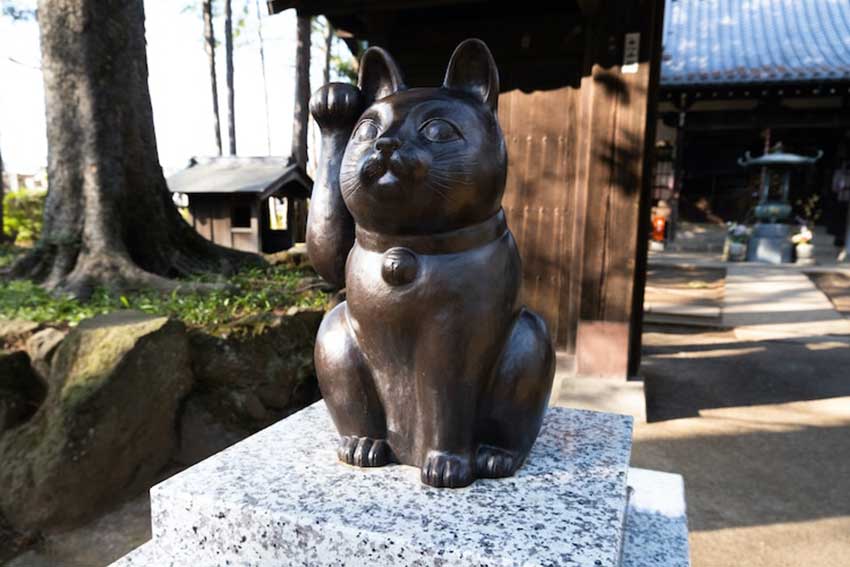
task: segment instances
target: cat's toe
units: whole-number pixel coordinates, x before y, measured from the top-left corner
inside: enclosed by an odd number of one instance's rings
[[[344,436],[340,438],[338,449],[338,456],[339,460],[347,464],[362,467],[376,467],[385,465],[390,462],[390,451],[386,440],[354,436]]]
[[[474,478],[473,469],[470,459],[456,455],[439,451],[429,451],[421,470],[421,479],[423,483],[436,487],[458,488],[467,486],[473,482]]]
[[[513,453],[505,450],[490,446],[485,445],[480,447],[476,459],[476,474],[482,478],[500,478],[513,475],[521,463],[517,456]]]
[[[366,456],[366,460],[363,466],[374,467],[384,466],[392,461],[392,454],[386,440],[380,439],[373,441],[371,448]]]

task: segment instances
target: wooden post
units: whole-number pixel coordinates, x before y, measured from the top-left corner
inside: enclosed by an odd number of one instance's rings
[[[668,243],[676,240],[679,218],[679,211],[680,195],[683,188],[684,172],[684,156],[686,139],[685,130],[687,118],[686,107],[687,109],[687,102],[686,95],[682,93],[680,110],[678,117],[676,130],[674,163],[673,167],[674,173],[674,185],[670,203],[671,213],[668,225],[667,234]]]
[[[659,38],[664,4],[663,0],[610,0],[606,9],[599,11],[589,52],[593,68],[582,84],[582,136],[586,136],[577,166],[583,171],[577,180],[577,189],[586,194],[581,275],[581,298],[577,337],[577,370],[580,375],[626,377],[639,365],[641,316],[646,265],[646,243],[648,236],[648,209],[651,186],[651,170],[660,47]],[[633,65],[627,65],[622,47],[626,39],[635,41],[635,32],[640,34],[639,60]],[[610,17],[613,12],[621,15],[615,23]]]
[[[653,175],[656,157],[655,147],[658,118],[658,96],[661,74],[661,56],[663,44],[663,20],[666,2],[659,0],[655,5],[655,10],[650,15],[653,21],[648,25],[652,31],[647,41],[645,60],[649,62],[649,80],[646,123],[644,137],[644,157],[638,222],[635,271],[629,344],[629,354],[627,370],[627,378],[636,377],[639,371],[641,358],[645,292],[648,268],[648,242],[651,229],[651,215]]]

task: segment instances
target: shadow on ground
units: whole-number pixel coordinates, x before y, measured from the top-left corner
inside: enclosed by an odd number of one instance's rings
[[[850,396],[850,340],[846,337],[818,337],[765,341],[738,341],[732,331],[700,331],[681,328],[658,327],[646,329],[644,355],[641,371],[643,377],[646,398],[647,420],[651,422],[697,416],[704,409],[772,404]]]
[[[645,328],[643,374],[648,423],[636,423],[631,466],[681,473],[685,477],[692,560],[694,567],[798,567],[802,565],[845,567],[850,553],[850,337],[804,337],[791,340],[739,341],[733,331],[658,327]]]
[[[683,438],[636,439],[632,465],[639,467],[651,466],[664,469],[667,464],[685,477],[691,511],[689,523],[691,531],[700,531],[807,521],[824,518],[850,516],[850,461],[847,457],[850,424],[819,427],[787,423],[769,423],[770,431],[742,430],[766,425],[751,421],[717,417],[717,432],[711,435],[708,428],[700,434]]]

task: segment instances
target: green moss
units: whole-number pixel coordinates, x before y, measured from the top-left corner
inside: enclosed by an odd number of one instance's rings
[[[89,397],[90,393],[98,390],[106,379],[110,376],[123,355],[135,345],[139,338],[157,330],[167,323],[168,318],[160,317],[134,322],[130,325],[116,326],[112,325],[90,329],[76,337],[79,343],[74,346],[78,356],[73,357],[62,388],[61,397],[64,404],[74,405]]]
[[[312,272],[289,267],[272,266],[267,268],[254,268],[242,271],[228,280],[215,279],[214,277],[196,278],[191,281],[211,281],[230,284],[226,290],[207,292],[191,292],[177,291],[165,294],[149,290],[120,294],[104,289],[97,289],[87,301],[81,301],[67,295],[53,295],[29,280],[0,281],[0,317],[10,319],[23,319],[42,323],[75,325],[84,319],[124,309],[131,309],[154,315],[160,315],[179,319],[192,328],[199,328],[214,334],[225,334],[234,321],[271,313],[284,313],[291,307],[323,308],[327,306],[329,295],[317,290],[300,291],[299,287],[304,277],[313,276]]]

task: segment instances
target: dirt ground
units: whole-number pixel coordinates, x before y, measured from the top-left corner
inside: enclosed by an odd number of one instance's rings
[[[659,327],[645,329],[643,372],[648,423],[637,423],[631,465],[683,474],[688,504],[692,562],[695,567],[847,567],[850,563],[850,337],[821,337],[757,342],[737,340],[732,332]]]
[[[82,527],[67,531],[48,534],[33,548],[7,563],[0,563],[6,567],[101,567],[109,564],[150,539],[151,535],[149,496],[144,493],[121,505],[107,514]]]

